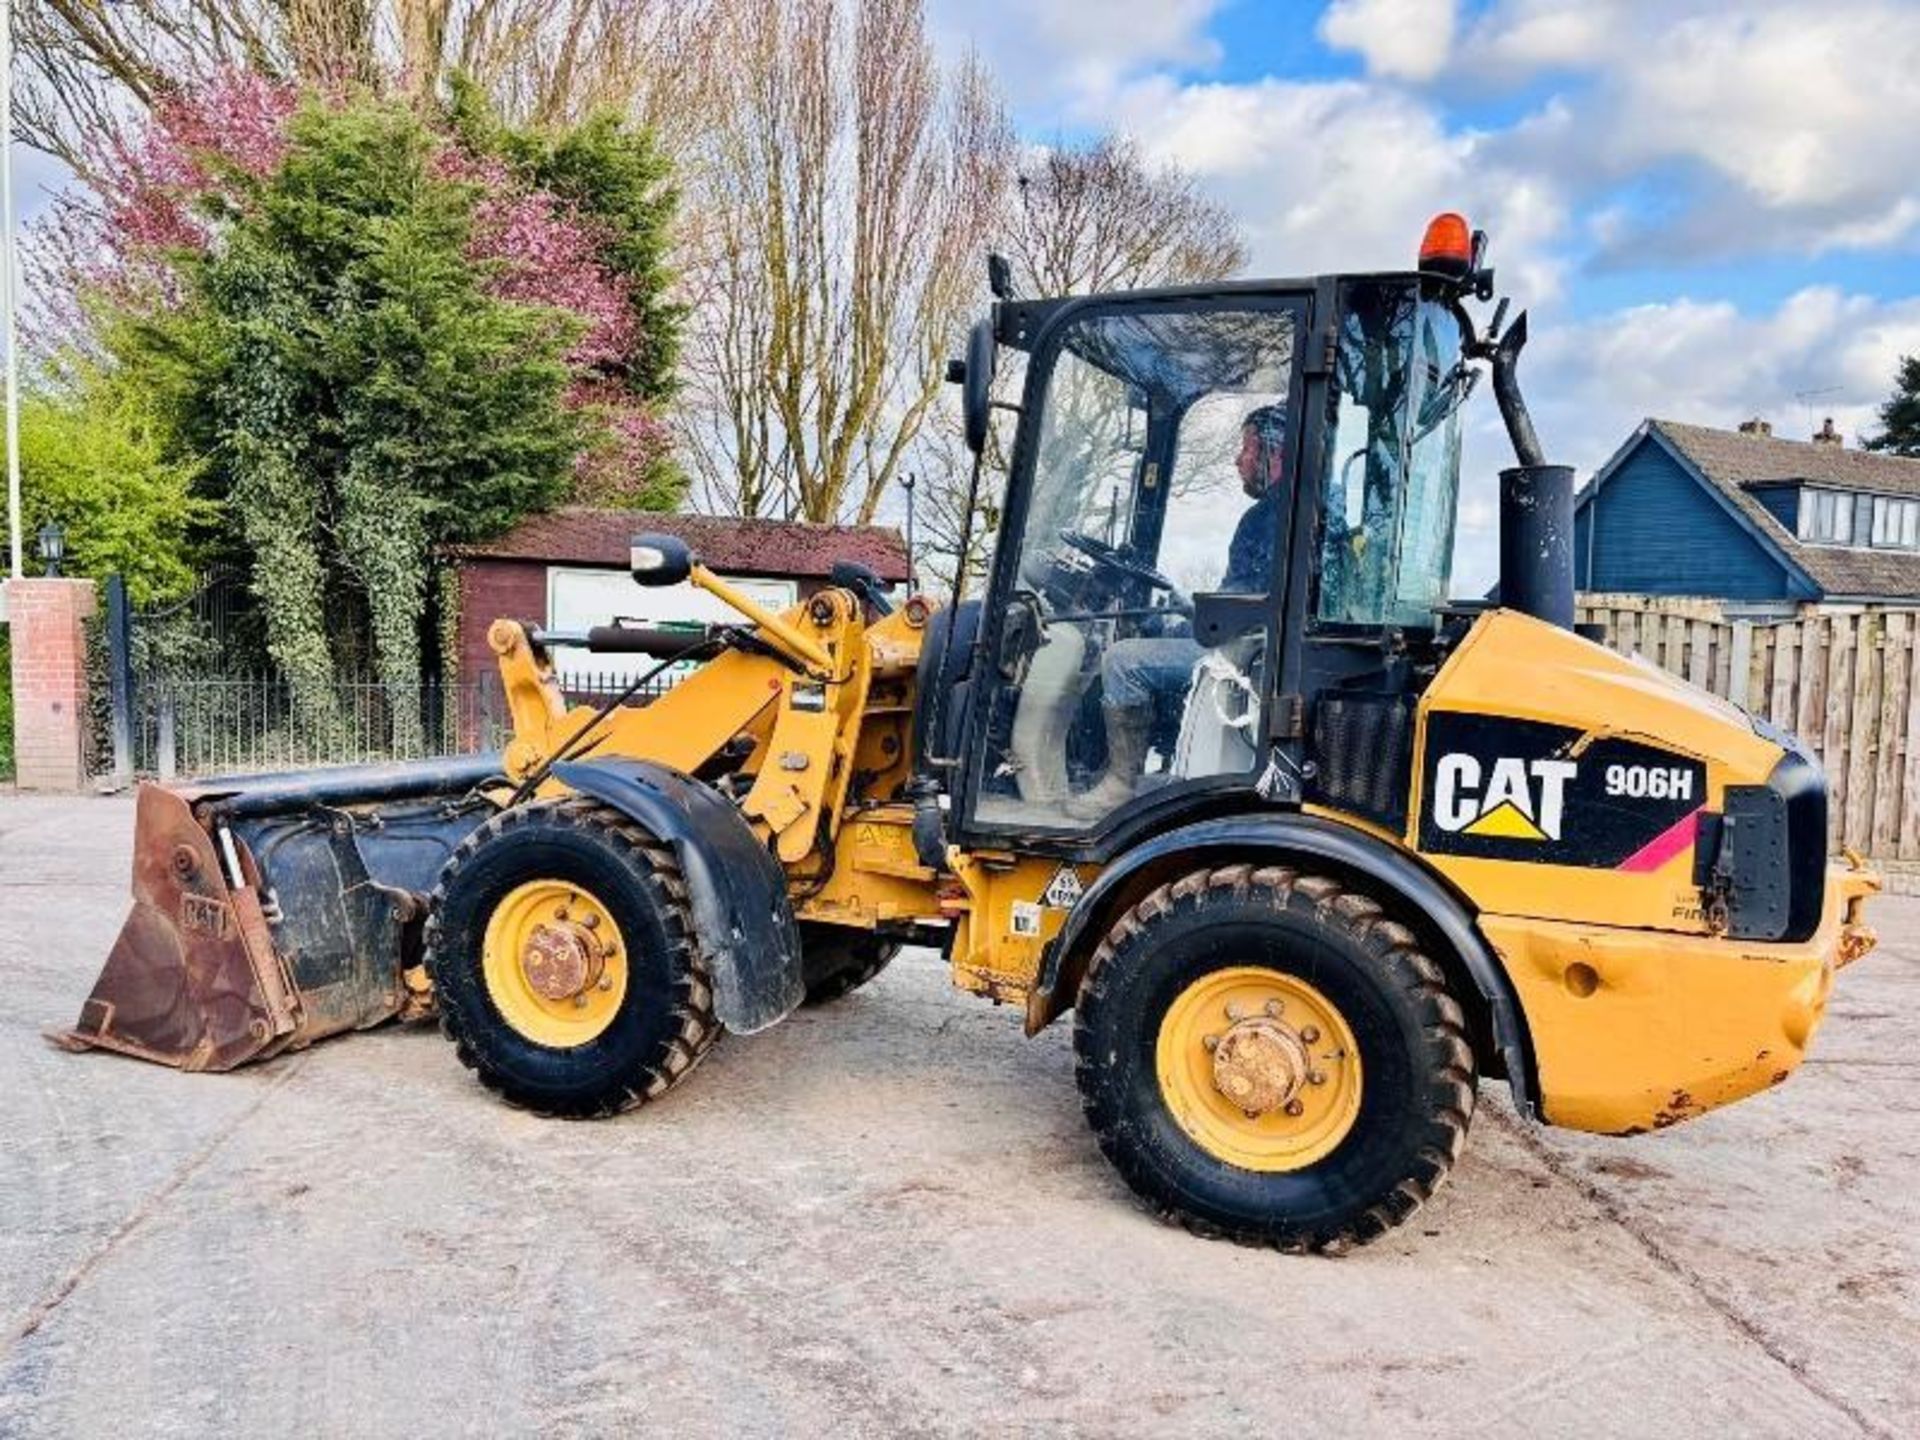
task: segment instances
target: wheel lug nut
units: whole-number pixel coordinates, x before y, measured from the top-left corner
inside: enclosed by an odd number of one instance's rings
[[[597,929],[601,922],[598,914],[590,913],[583,917],[581,923],[583,927],[590,931]]]
[[[1202,1043],[1205,1050],[1211,1053],[1216,1050],[1221,1041],[1221,1036],[1209,1034],[1203,1037]]]
[[[1310,1071],[1307,1077],[1309,1084],[1316,1086],[1325,1085],[1327,1077],[1323,1072],[1317,1071]]]
[[[585,1008],[588,1003],[588,998],[585,993],[575,994],[573,1002],[576,1008]]]
[[[1302,1041],[1311,1045],[1320,1039],[1320,1032],[1317,1027],[1309,1025],[1303,1028],[1300,1033]]]
[[[570,912],[564,904],[556,908],[554,918],[558,921],[564,922],[569,919]]]
[[[1296,1099],[1287,1102],[1284,1113],[1290,1117],[1298,1117],[1304,1112],[1304,1105],[1300,1100]]]
[[[1278,1018],[1283,1010],[1283,1002],[1278,999],[1270,999],[1265,1003],[1264,1010],[1266,1015],[1271,1018]]]
[[[603,992],[610,991],[613,987],[613,980],[611,976],[603,974],[597,982],[597,988]]]

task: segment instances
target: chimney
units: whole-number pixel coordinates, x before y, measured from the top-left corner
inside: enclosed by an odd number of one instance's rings
[[[1839,447],[1844,445],[1844,438],[1836,428],[1832,416],[1824,418],[1822,428],[1812,436],[1813,443]]]
[[[1772,434],[1771,423],[1759,417],[1755,417],[1741,422],[1738,426],[1738,432],[1742,434],[1762,438],[1770,438]]]

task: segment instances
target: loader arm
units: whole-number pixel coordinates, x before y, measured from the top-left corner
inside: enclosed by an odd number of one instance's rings
[[[518,785],[541,776],[537,793],[552,797],[568,787],[543,773],[557,760],[629,755],[717,782],[801,883],[832,869],[832,851],[849,798],[890,798],[905,784],[913,673],[928,612],[923,604],[910,605],[870,627],[855,596],[842,589],[826,589],[780,615],[766,609],[697,563],[688,579],[738,611],[748,624],[724,651],[646,706],[621,706],[602,714],[590,706],[568,707],[546,648],[522,622],[497,620],[489,632],[515,733],[502,754],[507,778]]]

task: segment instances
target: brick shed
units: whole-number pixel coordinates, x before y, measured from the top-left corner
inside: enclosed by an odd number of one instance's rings
[[[789,605],[823,587],[836,561],[864,563],[889,584],[902,585],[909,575],[904,537],[893,527],[840,525],[582,508],[567,508],[530,518],[497,540],[452,551],[460,573],[459,651],[461,680],[470,682],[495,672],[485,633],[493,619],[504,616],[566,630],[621,619],[723,619],[725,609],[688,585],[644,590],[628,577],[630,540],[639,532],[666,533],[682,539],[711,570],[735,582],[762,604]]]

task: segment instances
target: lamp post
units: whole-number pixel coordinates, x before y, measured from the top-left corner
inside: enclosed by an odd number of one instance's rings
[[[915,493],[917,486],[917,474],[908,471],[901,482],[906,496],[906,534],[908,575],[907,579],[909,592],[917,592],[916,565],[915,508]]]
[[[37,536],[39,556],[45,566],[45,578],[60,578],[64,552],[64,529],[57,523],[50,521],[39,529]]]

